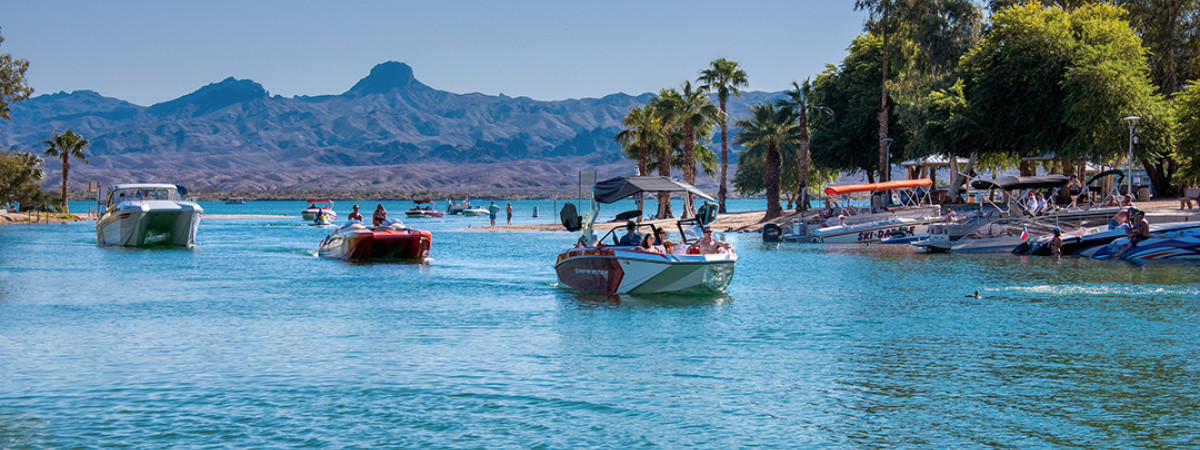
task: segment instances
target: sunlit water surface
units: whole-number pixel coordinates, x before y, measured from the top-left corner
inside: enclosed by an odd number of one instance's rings
[[[158,447],[403,447],[760,446],[1099,447],[1180,447],[1200,445],[1200,287],[1197,267],[1046,258],[929,256],[892,246],[764,245],[756,235],[724,234],[741,256],[728,294],[705,297],[586,295],[558,288],[552,266],[556,254],[575,240],[568,232],[467,232],[488,218],[408,219],[408,225],[434,231],[432,258],[427,264],[349,264],[315,257],[317,242],[332,229],[302,225],[297,202],[252,202],[243,206],[204,203],[208,214],[291,214],[283,219],[205,219],[193,250],[100,248],[92,224],[0,226],[0,448],[101,446]],[[550,223],[551,202],[517,201],[515,223]],[[408,206],[401,202],[384,202],[394,216]],[[539,204],[543,218],[528,218],[531,206]],[[360,202],[367,214],[376,202]],[[741,211],[758,205],[744,200]]]

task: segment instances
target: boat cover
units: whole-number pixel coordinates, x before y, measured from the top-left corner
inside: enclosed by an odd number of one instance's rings
[[[662,176],[633,176],[629,177],[619,177],[601,181],[594,186],[594,197],[597,202],[608,204],[642,193],[682,193],[687,192],[704,199],[713,201],[714,199],[697,188],[681,181]]]
[[[887,191],[895,189],[902,189],[924,187],[928,188],[933,185],[931,179],[917,179],[913,180],[901,180],[876,183],[836,186],[830,186],[826,187],[824,192],[828,195],[841,195],[862,192],[872,192]]]
[[[991,189],[996,188],[1008,191],[1014,190],[1025,189],[1059,188],[1067,184],[1069,180],[1068,175],[1058,174],[1053,175],[1025,177],[1017,176],[1011,176],[998,178],[991,180],[977,180],[971,183],[971,186],[976,189]]]

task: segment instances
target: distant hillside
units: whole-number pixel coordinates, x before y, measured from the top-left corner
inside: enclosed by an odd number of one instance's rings
[[[478,94],[457,94],[436,90],[417,80],[408,64],[389,62],[381,64],[341,95],[284,97],[271,95],[258,82],[229,78],[203,87],[179,98],[147,107],[85,91],[42,95],[13,106],[11,123],[0,122],[0,148],[41,153],[41,141],[68,127],[93,142],[86,151],[90,165],[72,164],[72,183],[151,181],[183,183],[197,189],[242,190],[311,189],[428,189],[448,192],[545,193],[573,187],[578,170],[599,169],[601,177],[631,174],[633,163],[622,158],[612,139],[630,107],[646,103],[653,95],[612,94],[604,97],[547,101]],[[730,102],[730,112],[735,118],[744,116],[747,105],[776,99],[780,93],[748,92]],[[48,163],[47,187],[58,183],[57,164]]]

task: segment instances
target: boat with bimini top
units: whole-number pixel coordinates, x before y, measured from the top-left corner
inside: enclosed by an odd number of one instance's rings
[[[97,244],[104,245],[134,246],[165,245],[190,247],[194,245],[195,237],[203,210],[195,201],[185,198],[187,191],[183,186],[168,184],[119,184],[108,189],[106,196],[103,189],[98,194],[97,203],[100,212],[96,222]]]
[[[442,217],[445,215],[436,209],[436,203],[432,200],[418,200],[414,202],[414,206],[405,212],[405,216],[418,218],[423,217]]]
[[[670,178],[658,176],[632,176],[604,180],[594,185],[590,212],[585,223],[574,213],[574,205],[564,206],[563,223],[571,231],[583,230],[575,248],[565,250],[556,257],[555,270],[561,286],[584,291],[611,294],[635,294],[697,292],[702,293],[723,292],[731,282],[737,257],[732,248],[712,254],[697,254],[695,244],[702,233],[702,224],[694,218],[679,220],[677,226],[681,242],[671,247],[673,251],[647,250],[618,239],[616,228],[599,238],[592,232],[600,203],[609,204],[625,198],[643,194],[672,193],[688,194],[710,200],[714,200],[693,186]],[[631,221],[628,231],[637,232],[642,231],[658,237],[659,228],[650,224],[639,224]]]

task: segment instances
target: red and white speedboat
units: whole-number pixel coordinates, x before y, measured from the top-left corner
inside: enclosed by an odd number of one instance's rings
[[[318,253],[321,257],[352,261],[409,260],[424,260],[429,254],[431,243],[431,232],[408,228],[398,221],[389,221],[378,227],[370,228],[357,221],[350,221],[326,237],[319,246]]]
[[[324,217],[330,223],[337,220],[337,215],[333,208],[333,201],[326,199],[308,199],[309,206],[301,211],[303,221],[313,222],[317,220],[319,216]]]
[[[566,250],[558,255],[555,266],[560,285],[578,290],[610,294],[634,294],[692,292],[708,293],[725,291],[732,279],[738,255],[731,249],[720,253],[703,255],[688,251],[702,233],[698,222],[693,219],[680,220],[678,224],[681,242],[675,245],[672,253],[662,253],[642,250],[635,246],[619,244],[617,234],[625,232],[625,228],[616,228],[597,240],[591,230],[598,208],[597,202],[610,203],[641,193],[687,193],[710,200],[711,198],[692,186],[666,177],[647,176],[606,179],[593,187],[592,213],[577,247]],[[654,234],[657,230],[654,225],[637,225],[637,232]],[[574,221],[564,218],[565,225]]]
[[[406,216],[411,217],[442,217],[444,216],[443,212],[437,210],[435,201],[430,200],[420,200],[413,202],[415,203],[413,207],[406,211]]]

